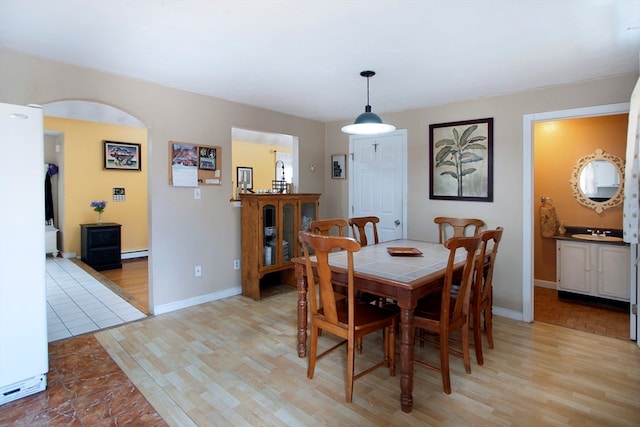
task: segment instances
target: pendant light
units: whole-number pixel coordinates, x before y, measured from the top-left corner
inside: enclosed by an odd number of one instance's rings
[[[349,134],[360,135],[369,135],[393,132],[396,128],[392,125],[383,123],[380,117],[371,111],[371,107],[369,104],[369,78],[375,75],[375,71],[362,71],[360,75],[367,78],[367,104],[365,108],[365,112],[358,116],[352,124],[342,127],[342,132]]]

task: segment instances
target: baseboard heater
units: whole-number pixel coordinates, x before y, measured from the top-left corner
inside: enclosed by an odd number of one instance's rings
[[[46,374],[43,374],[0,388],[0,405],[11,402],[20,398],[45,390],[47,385]]]

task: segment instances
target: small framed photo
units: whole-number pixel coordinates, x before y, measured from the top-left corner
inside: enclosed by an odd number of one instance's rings
[[[429,163],[430,177],[429,186],[430,192],[428,198],[438,200],[449,200],[493,202],[493,118],[480,119],[436,124],[429,125],[429,146],[430,150]]]
[[[236,182],[237,188],[241,188],[243,183],[246,190],[253,190],[253,167],[237,167],[237,175]]]
[[[331,177],[334,179],[347,179],[346,170],[346,154],[339,154],[337,155],[331,155]]]
[[[124,170],[128,170],[141,171],[141,144],[132,143],[109,141],[104,140],[103,163],[103,169]]]
[[[216,164],[217,166],[217,149],[214,147],[204,147],[200,146],[199,149],[199,160],[198,165],[199,169],[204,170],[211,170],[215,171],[217,169]]]

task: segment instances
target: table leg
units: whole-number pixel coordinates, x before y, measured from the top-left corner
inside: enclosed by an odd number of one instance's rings
[[[298,318],[297,349],[299,357],[305,357],[307,352],[306,339],[307,341],[307,288],[306,279],[304,273],[304,267],[300,264],[295,264],[295,273],[298,295],[298,307],[297,314]]]
[[[400,375],[401,397],[401,405],[402,411],[408,413],[412,411],[413,402],[412,398],[414,358],[414,314],[412,309],[401,308],[400,315]]]

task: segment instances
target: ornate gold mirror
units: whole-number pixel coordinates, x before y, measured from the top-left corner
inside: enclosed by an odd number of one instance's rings
[[[623,201],[624,161],[617,156],[606,153],[598,148],[594,153],[581,158],[574,165],[570,182],[574,196],[579,203],[600,213],[607,209],[620,205]]]

